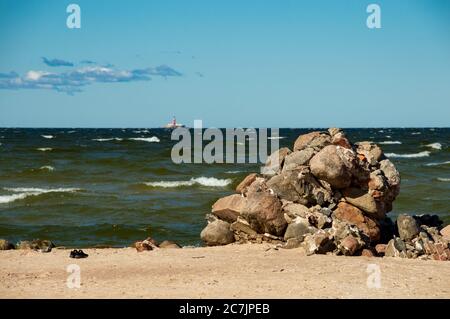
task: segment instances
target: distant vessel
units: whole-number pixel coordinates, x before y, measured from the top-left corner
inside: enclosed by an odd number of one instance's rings
[[[171,122],[170,122],[163,127],[166,128],[173,129],[181,127],[185,127],[185,125],[177,123],[176,121],[176,117],[174,116]]]

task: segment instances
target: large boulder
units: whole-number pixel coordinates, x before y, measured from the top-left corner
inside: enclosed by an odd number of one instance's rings
[[[420,231],[417,224],[416,220],[414,217],[407,215],[403,214],[398,216],[397,221],[398,232],[401,239],[405,241],[409,241],[413,239],[416,235],[418,235]]]
[[[248,222],[252,229],[253,229],[259,233],[268,233],[277,236],[282,236],[286,228],[287,224],[282,211],[282,207],[281,203],[277,197],[267,192],[257,192],[255,193],[249,193],[247,203],[241,214],[242,217]]]
[[[234,222],[240,214],[244,208],[246,204],[246,198],[237,194],[232,195],[221,198],[214,203],[212,207],[212,214],[223,220],[224,220],[230,223]]]
[[[235,238],[233,233],[230,228],[230,223],[220,220],[216,220],[209,223],[202,231],[200,235],[201,239],[207,244],[205,245],[211,246],[226,245],[234,242]]]
[[[267,186],[275,192],[281,199],[306,205],[313,205],[317,204],[321,205],[331,201],[331,195],[316,179],[311,173],[307,166],[298,166],[294,169],[285,170],[279,174],[273,177],[267,182]]]
[[[304,149],[309,147],[311,148],[320,149],[331,143],[331,139],[329,135],[322,132],[315,131],[317,132],[313,132],[302,135],[300,135],[297,139],[294,144],[294,151],[300,151]]]
[[[310,165],[312,174],[319,179],[328,182],[333,188],[342,189],[351,185],[354,156],[353,151],[334,145],[329,145],[324,148],[313,157],[310,161]]]

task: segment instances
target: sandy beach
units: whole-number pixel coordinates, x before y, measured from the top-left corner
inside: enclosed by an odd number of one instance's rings
[[[7,298],[450,298],[450,264],[446,262],[384,258],[329,256],[321,255],[305,256],[300,249],[274,249],[267,245],[246,244],[219,247],[172,249],[162,249],[139,253],[133,248],[113,249],[85,249],[89,256],[85,259],[70,259],[68,249],[54,249],[49,253],[18,250],[0,251],[0,298]],[[69,274],[66,267],[71,264],[78,264],[81,270],[81,288],[68,288],[66,284]],[[378,265],[381,272],[381,288],[369,288],[367,284],[369,263]]]

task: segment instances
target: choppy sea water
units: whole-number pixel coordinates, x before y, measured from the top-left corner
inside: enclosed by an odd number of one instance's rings
[[[171,160],[171,148],[177,142],[170,139],[171,131],[162,129],[37,129],[0,128],[0,237],[15,241],[38,238],[47,238],[59,245],[71,247],[88,247],[99,245],[119,247],[128,246],[136,240],[143,239],[150,235],[158,240],[170,239],[185,245],[200,245],[199,233],[205,224],[204,217],[216,199],[232,193],[234,188],[249,172],[259,172],[260,164],[174,164]],[[410,128],[406,129],[390,128],[376,129],[345,129],[352,142],[368,140],[379,143],[387,155],[396,165],[401,174],[402,182],[401,192],[390,215],[428,213],[439,214],[446,223],[450,223],[450,128]],[[280,129],[280,147],[286,146],[291,148],[297,136],[314,129]]]

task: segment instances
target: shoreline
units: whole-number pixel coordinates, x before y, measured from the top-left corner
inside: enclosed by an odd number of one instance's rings
[[[225,246],[172,249],[160,249],[138,253],[132,248],[84,249],[90,256],[85,259],[69,259],[69,249],[54,249],[48,253],[20,250],[0,251],[0,298],[450,298],[450,268],[446,262],[397,258],[353,257],[322,255],[305,256],[300,249],[275,249],[271,244],[233,244]],[[80,265],[81,273],[81,288],[68,288],[66,283],[69,274],[66,267],[72,264]],[[377,265],[380,270],[381,288],[369,288],[367,284],[371,264]]]

